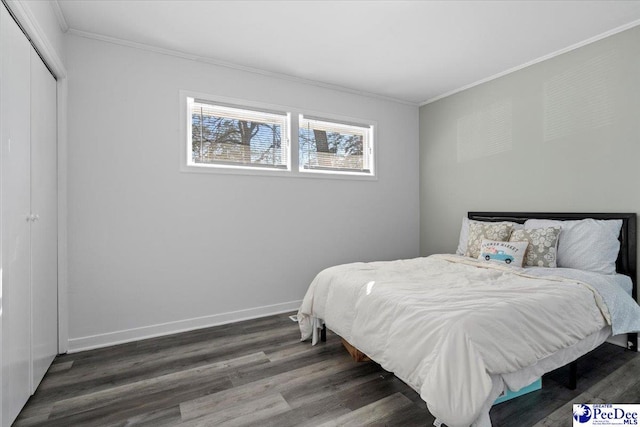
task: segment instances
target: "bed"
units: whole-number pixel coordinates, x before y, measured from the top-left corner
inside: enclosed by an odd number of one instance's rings
[[[416,259],[341,265],[322,270],[311,283],[298,313],[302,339],[311,339],[314,345],[321,339],[325,326],[417,391],[438,421],[450,426],[491,426],[489,411],[494,401],[506,389],[519,390],[547,372],[570,363],[597,347],[613,335],[627,334],[627,348],[637,351],[637,333],[640,329],[640,308],[637,304],[636,261],[636,214],[469,212],[467,224],[470,230],[465,254],[439,254]],[[549,232],[556,246],[530,258],[533,244],[542,229]],[[503,230],[508,227],[508,236],[520,236],[515,241],[487,239],[487,230]],[[517,256],[517,251],[533,265],[519,267]],[[576,237],[595,238],[602,231],[602,237],[594,242],[573,241]],[[607,253],[610,263],[600,261]]]

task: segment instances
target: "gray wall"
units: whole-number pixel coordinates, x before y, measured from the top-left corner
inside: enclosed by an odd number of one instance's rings
[[[640,212],[640,26],[626,31],[424,106],[420,108],[420,154],[421,254],[455,251],[462,216],[471,210],[512,211],[543,211]]]
[[[69,330],[71,351],[297,308],[313,276],[325,267],[346,262],[415,257],[419,253],[418,152],[418,107],[402,104],[188,60],[71,35],[68,39],[69,105],[68,187],[69,293]],[[180,134],[180,89],[377,121],[378,177],[377,181],[191,173],[181,173],[179,154],[185,137]]]

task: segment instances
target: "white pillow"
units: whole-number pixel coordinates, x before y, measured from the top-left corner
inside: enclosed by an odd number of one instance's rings
[[[463,215],[459,238],[458,246],[456,252],[457,255],[465,255],[467,249],[469,234],[469,224],[472,222],[483,222],[467,219],[469,218]],[[512,225],[513,230],[524,229],[524,225],[518,223],[505,221],[503,222]]]
[[[480,247],[480,254],[477,258],[482,261],[505,264],[513,266],[522,267],[524,258],[529,242],[527,241],[517,242],[488,240],[484,239]]]
[[[564,221],[533,219],[525,221],[525,229],[530,229],[560,226],[562,230],[559,237],[557,253],[557,267],[572,268],[604,274],[614,274],[616,270],[616,261],[620,247],[619,236],[623,220],[599,220],[591,219]]]
[[[458,248],[457,246],[456,253],[458,255],[465,255],[468,240],[469,226],[469,219],[465,216],[463,216],[462,221],[459,237]]]

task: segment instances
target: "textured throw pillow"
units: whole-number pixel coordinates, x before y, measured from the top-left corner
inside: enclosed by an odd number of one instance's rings
[[[526,252],[524,265],[536,267],[549,267],[553,268],[557,267],[556,257],[558,241],[561,229],[558,225],[558,227],[552,227],[532,229],[514,230],[508,240],[520,242],[524,241],[528,242],[528,247]]]
[[[481,244],[478,259],[484,261],[489,262],[500,263],[520,267],[522,266],[526,251],[529,243],[525,241],[520,242],[512,241],[507,242],[503,241],[498,241],[488,240],[484,239]]]
[[[498,241],[507,241],[511,233],[513,226],[509,223],[474,222],[469,223],[469,236],[465,256],[476,258],[480,255],[480,249],[483,239]]]
[[[589,219],[570,221],[560,221],[531,219],[526,221],[524,229],[530,229],[553,226],[560,226],[562,230],[558,243],[557,256],[557,267],[572,268],[604,274],[614,274],[616,270],[616,261],[620,247],[619,237],[622,224],[622,220],[601,220]]]
[[[482,223],[486,224],[489,222],[486,222],[471,220],[464,216],[462,219],[458,245],[456,252],[457,255],[465,255],[467,248],[469,236],[469,225],[472,223]],[[524,225],[519,223],[504,221],[499,224],[510,224],[513,230],[520,229],[524,229]],[[488,224],[498,224],[493,222]]]

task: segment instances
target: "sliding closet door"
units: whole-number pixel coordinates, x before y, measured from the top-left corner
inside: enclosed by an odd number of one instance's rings
[[[30,329],[30,212],[30,45],[3,5],[0,8],[0,51],[2,63],[0,81],[1,147],[2,175],[1,179],[2,209],[2,333],[2,411],[3,425],[9,426],[31,394],[30,356],[31,336]]]
[[[33,372],[32,393],[36,389],[57,353],[58,332],[57,293],[57,189],[56,84],[55,80],[33,48],[31,48],[31,212],[32,216],[31,231],[31,251],[32,329],[32,354]]]

